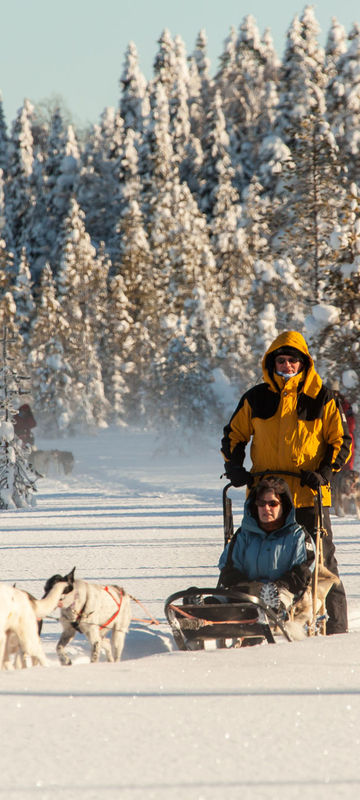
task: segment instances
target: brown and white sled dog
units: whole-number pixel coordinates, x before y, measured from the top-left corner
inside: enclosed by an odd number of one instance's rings
[[[48,662],[43,651],[39,636],[38,621],[48,615],[56,608],[64,593],[71,587],[67,578],[54,585],[45,599],[36,599],[27,592],[4,583],[0,584],[0,669],[7,669],[21,666],[26,668],[30,662],[47,666]]]
[[[306,625],[310,626],[312,622],[313,612],[313,597],[314,585],[310,585],[305,591],[301,598],[294,604],[292,618],[286,625],[288,631],[292,638],[297,640],[306,638]],[[317,598],[316,609],[317,614],[320,610],[322,605],[325,601],[327,595],[334,584],[339,584],[340,580],[338,576],[329,571],[325,566],[320,564],[318,571]]]
[[[71,659],[65,651],[65,648],[78,631],[86,636],[91,646],[91,663],[99,660],[101,650],[105,650],[106,659],[111,662],[120,660],[124,646],[125,636],[129,628],[131,617],[131,608],[130,597],[121,587],[114,585],[100,585],[81,580],[74,579],[75,568],[66,578],[73,580],[73,590],[62,597],[58,605],[60,609],[60,621],[63,631],[57,645],[56,649],[61,665],[71,665]],[[45,583],[45,596],[53,587],[61,576],[55,575]],[[106,636],[111,631],[111,641]]]
[[[335,474],[333,479],[331,488],[332,494],[332,503],[336,515],[341,517],[354,513],[360,520],[360,475],[358,471],[344,468],[341,472]]]

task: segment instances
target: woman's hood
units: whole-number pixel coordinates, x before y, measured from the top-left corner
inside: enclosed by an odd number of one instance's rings
[[[275,356],[275,351],[286,346],[295,348],[303,354],[305,363],[302,377],[301,378],[304,382],[302,389],[303,392],[311,397],[315,397],[318,393],[322,385],[322,381],[315,369],[314,362],[311,356],[306,342],[302,334],[296,331],[285,331],[278,336],[272,343],[267,350],[262,361],[262,365],[264,381],[274,390],[279,391],[279,385],[274,378]],[[295,377],[299,383],[299,377],[295,376]]]
[[[248,531],[259,535],[264,538],[269,535],[265,531],[261,529],[258,522],[251,512],[252,508],[252,504],[254,499],[252,494],[250,493],[244,504],[244,511],[242,527],[243,527]],[[286,528],[291,528],[296,521],[295,509],[291,500],[290,501],[291,507],[285,519],[285,521],[281,529],[282,534]],[[274,530],[272,535],[275,535],[279,532]],[[289,493],[289,497],[291,497],[290,492]]]

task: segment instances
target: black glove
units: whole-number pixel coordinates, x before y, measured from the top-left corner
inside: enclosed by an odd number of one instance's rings
[[[234,487],[240,487],[246,485],[250,488],[253,483],[253,476],[242,466],[236,466],[231,464],[231,462],[225,462],[225,471],[226,475],[231,482]]]
[[[323,485],[327,485],[330,481],[332,475],[332,471],[330,467],[324,466],[317,471],[305,470],[301,470],[301,475],[300,486],[307,486],[314,491],[318,491],[319,487]]]

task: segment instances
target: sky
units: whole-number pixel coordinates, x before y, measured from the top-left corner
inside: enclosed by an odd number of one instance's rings
[[[206,31],[212,74],[215,73],[225,40],[232,26],[238,28],[245,16],[252,14],[257,22],[260,33],[270,27],[278,56],[282,55],[287,31],[295,14],[301,15],[305,5],[301,0],[254,0],[247,2],[239,0],[101,0],[64,0],[60,3],[53,0],[13,0],[1,4],[0,84],[6,121],[9,129],[25,98],[37,103],[57,95],[61,96],[75,123],[83,126],[97,121],[106,106],[117,106],[119,98],[119,81],[122,73],[125,53],[130,40],[137,46],[141,68],[147,79],[151,78],[154,59],[158,48],[157,42],[162,31],[167,28],[173,36],[180,35],[184,40],[188,55],[193,51],[198,32],[202,29]],[[357,0],[319,0],[313,4],[321,28],[320,41],[324,46],[331,19],[335,16],[348,33],[354,21],[360,21],[360,9]]]
[[[50,442],[36,438],[37,447],[71,448],[76,461],[72,476],[39,479],[34,509],[1,510],[0,551],[0,580],[41,597],[45,580],[55,573],[66,574],[76,565],[75,577],[94,583],[120,585],[144,606],[132,602],[132,619],[121,662],[89,664],[89,642],[79,634],[65,647],[73,666],[60,667],[55,650],[61,631],[58,609],[45,619],[40,639],[50,666],[0,673],[1,731],[0,766],[2,799],[16,800],[223,800],[355,800],[360,790],[360,568],[359,519],[332,517],[339,567],[348,597],[350,631],[347,635],[317,636],[290,643],[278,635],[276,645],[183,652],[177,649],[164,613],[165,598],[190,586],[215,586],[218,576],[217,562],[223,546],[221,459],[219,452],[220,431],[202,440],[198,433],[191,454],[167,447],[162,450],[151,432],[109,428],[94,435]],[[240,524],[246,490],[231,489],[235,525]],[[160,624],[147,624],[151,614]]]

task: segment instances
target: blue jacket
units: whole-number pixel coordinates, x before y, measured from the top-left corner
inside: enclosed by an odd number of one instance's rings
[[[260,528],[257,521],[250,513],[250,503],[248,499],[244,506],[244,516],[241,527],[235,534],[233,539],[225,548],[219,560],[219,567],[222,572],[221,577],[223,585],[231,585],[242,580],[262,580],[277,581],[294,593],[304,590],[309,582],[314,564],[314,547],[311,537],[296,521],[294,507],[291,508],[281,529],[267,533]],[[225,580],[231,572],[231,580]]]

